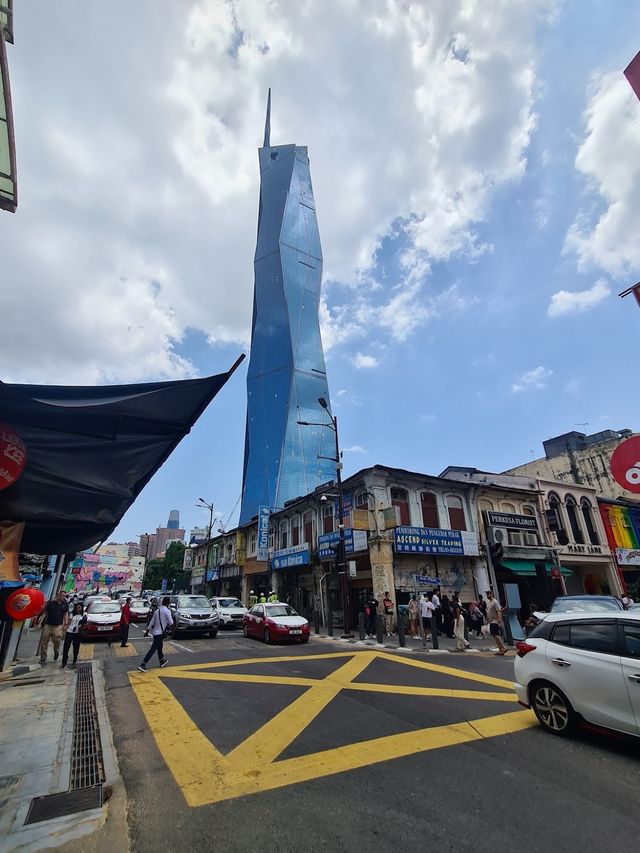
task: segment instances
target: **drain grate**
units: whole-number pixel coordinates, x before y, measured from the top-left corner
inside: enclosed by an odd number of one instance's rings
[[[90,809],[100,808],[102,804],[102,785],[33,798],[24,825],[33,824]]]
[[[71,760],[70,787],[71,791],[87,788],[100,784],[103,780],[102,754],[91,664],[78,665],[74,715],[74,721]]]

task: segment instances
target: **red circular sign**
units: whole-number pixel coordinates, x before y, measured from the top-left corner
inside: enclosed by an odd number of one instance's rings
[[[629,438],[622,442],[615,450],[611,458],[611,469],[613,476],[617,483],[630,492],[640,493],[640,435]]]
[[[551,571],[551,577],[556,580],[560,580],[561,574],[560,569],[557,567],[553,567]]]
[[[38,589],[32,588],[21,588],[11,593],[6,600],[5,607],[6,611],[10,618],[16,621],[23,621],[31,617],[38,615],[44,608],[46,601],[44,594]]]
[[[26,447],[23,441],[11,427],[4,423],[0,422],[0,490],[6,488],[14,483],[23,471],[26,461]]]

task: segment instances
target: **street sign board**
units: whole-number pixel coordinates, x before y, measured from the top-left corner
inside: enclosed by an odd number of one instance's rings
[[[288,548],[273,552],[271,562],[271,568],[275,570],[293,568],[310,564],[310,552],[308,544],[303,545],[293,546]]]
[[[351,553],[367,550],[367,531],[363,530],[355,530],[352,528],[344,528],[345,553]],[[334,532],[320,535],[318,538],[318,558],[325,559],[335,557],[338,547],[340,536],[338,530]]]
[[[267,562],[269,558],[268,550],[269,542],[269,534],[270,510],[268,506],[260,506],[258,513],[258,536],[256,561]]]
[[[439,578],[421,575],[415,575],[415,580],[416,586],[439,586],[440,582]]]

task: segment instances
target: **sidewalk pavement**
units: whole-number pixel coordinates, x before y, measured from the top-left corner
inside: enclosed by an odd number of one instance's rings
[[[456,641],[443,635],[438,637],[439,649],[434,649],[430,640],[427,643],[425,649],[421,638],[412,638],[409,634],[405,635],[405,647],[400,646],[397,632],[390,636],[384,635],[382,646],[378,645],[376,637],[368,638],[361,640],[357,629],[355,629],[353,638],[341,638],[342,628],[334,628],[334,637],[327,636],[326,629],[322,628],[319,634],[312,633],[312,637],[330,642],[337,642],[364,647],[383,647],[395,650],[432,654],[446,654],[451,653],[456,654]],[[465,653],[492,653],[496,652],[496,646],[490,637],[477,638],[475,634],[469,634],[468,639],[470,646]],[[513,652],[512,648],[508,647],[509,652]]]
[[[0,684],[6,680],[41,670],[38,653],[41,628],[28,628],[24,627],[21,633],[17,653],[17,657],[8,668],[0,673]],[[50,646],[50,655],[53,654]]]
[[[33,797],[69,791],[76,688],[76,669],[61,670],[59,663],[53,661],[50,647],[48,663],[40,667],[37,654],[40,630],[31,630],[22,638],[19,649],[22,666],[35,667],[24,675],[0,680],[0,853],[19,851],[26,853],[64,845],[65,852],[89,847],[92,851],[129,849],[126,834],[126,802],[107,716],[101,665],[97,661],[91,662],[105,776],[103,791],[106,803],[102,808],[84,811],[28,825],[25,821]],[[106,832],[118,840],[114,845],[106,843]]]

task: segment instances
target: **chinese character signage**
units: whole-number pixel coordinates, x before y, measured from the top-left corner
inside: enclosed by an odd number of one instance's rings
[[[367,531],[363,530],[355,530],[351,528],[344,528],[345,549],[345,553],[349,553],[363,551],[367,549]],[[337,553],[340,536],[339,531],[320,535],[318,538],[318,558],[323,559],[335,557]]]
[[[274,552],[272,556],[271,566],[273,570],[293,568],[310,564],[310,550],[307,544],[294,546]]]
[[[416,527],[401,526],[394,529],[394,549],[396,553],[408,553],[458,555],[472,555],[476,541],[475,533],[470,535],[465,531],[466,536],[463,540],[463,532],[444,529],[439,529]],[[477,547],[474,551],[477,555]]]
[[[256,561],[264,562],[268,561],[269,531],[270,511],[268,506],[260,506],[258,513],[258,535]]]

